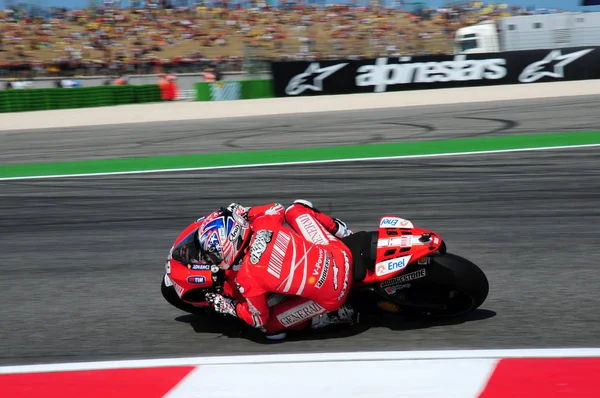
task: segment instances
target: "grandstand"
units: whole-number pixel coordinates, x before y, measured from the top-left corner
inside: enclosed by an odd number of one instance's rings
[[[484,20],[527,12],[505,4],[463,3],[436,9],[428,9],[425,2],[401,2],[389,0],[387,4],[372,1],[362,5],[306,5],[281,1],[277,7],[270,7],[258,1],[232,4],[225,0],[207,5],[201,0],[93,0],[87,10],[46,9],[45,0],[29,0],[28,7],[0,12],[0,75],[27,73],[36,75],[116,73],[148,73],[169,66],[176,72],[195,70],[217,63],[233,70],[241,67],[243,60],[328,58],[439,54],[451,52],[453,34],[459,28]]]

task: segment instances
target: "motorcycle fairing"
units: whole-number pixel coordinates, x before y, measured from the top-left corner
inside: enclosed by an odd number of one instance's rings
[[[403,273],[409,264],[417,262],[426,263],[426,258],[436,252],[443,243],[441,237],[434,232],[420,228],[415,227],[411,221],[394,216],[382,216],[379,223],[375,265],[374,269],[367,270],[367,275],[362,283],[366,284],[380,282],[397,276]]]
[[[193,290],[209,288],[213,283],[213,271],[211,265],[198,261],[191,261],[186,264],[173,258],[173,252],[180,248],[183,244],[193,245],[195,235],[203,219],[199,219],[188,226],[176,239],[169,253],[165,267],[165,283],[173,285],[178,296],[184,301],[194,303],[204,301],[203,294],[192,295],[186,294]],[[189,300],[189,298],[196,298],[197,295],[199,300]]]

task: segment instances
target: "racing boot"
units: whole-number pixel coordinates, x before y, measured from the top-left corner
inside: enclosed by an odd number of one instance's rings
[[[330,217],[336,223],[336,229],[333,231],[328,231],[339,239],[344,238],[352,234],[352,232],[343,221],[337,218]],[[313,206],[312,202],[302,199],[298,199],[293,202],[293,204],[299,204],[314,211],[316,213],[322,213],[317,209]]]
[[[279,333],[269,334],[265,334],[265,336],[268,340],[277,341],[283,340],[287,337],[287,333],[285,332],[277,332]]]
[[[311,329],[320,329],[327,326],[334,325],[344,324],[351,325],[358,322],[359,314],[355,312],[353,308],[349,304],[345,304],[336,311],[314,317],[312,320]]]

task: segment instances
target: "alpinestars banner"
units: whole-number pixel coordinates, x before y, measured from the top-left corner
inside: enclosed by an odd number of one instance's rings
[[[600,78],[600,47],[585,47],[481,54],[387,58],[353,60],[272,62],[275,93],[276,97],[293,96],[322,95],[396,91],[510,84],[526,84],[538,82],[595,79]]]

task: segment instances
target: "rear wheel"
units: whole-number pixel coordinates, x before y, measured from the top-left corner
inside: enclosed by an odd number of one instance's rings
[[[405,303],[398,303],[412,314],[429,317],[437,317],[441,318],[456,317],[467,314],[482,305],[489,293],[489,281],[481,269],[469,260],[447,252],[444,256],[435,257],[427,270],[429,276],[423,284],[414,289],[408,289]]]

